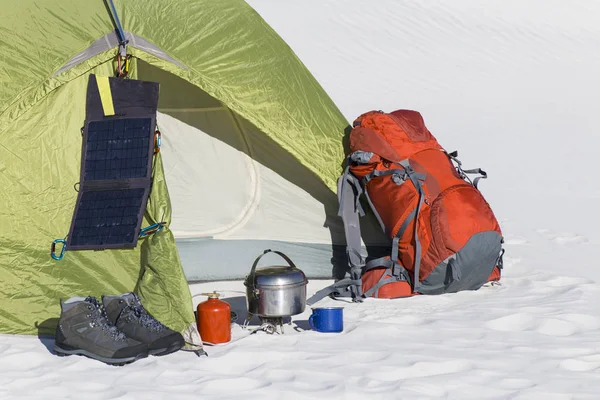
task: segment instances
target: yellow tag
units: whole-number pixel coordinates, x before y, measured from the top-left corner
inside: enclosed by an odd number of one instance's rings
[[[109,78],[107,77],[96,76],[96,79],[98,87],[102,105],[105,116],[115,115],[114,107],[113,103],[112,94],[110,89]]]

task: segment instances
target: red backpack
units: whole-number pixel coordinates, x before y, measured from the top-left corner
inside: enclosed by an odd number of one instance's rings
[[[350,271],[350,276],[319,292],[309,300],[309,305],[330,294],[334,297],[351,297],[359,302],[362,297],[394,298],[411,296],[415,294],[438,294],[478,289],[488,281],[499,281],[502,267],[503,241],[501,229],[490,207],[477,187],[478,181],[488,176],[481,169],[463,170],[456,153],[447,153],[427,129],[419,112],[407,110],[398,110],[391,113],[371,111],[361,115],[354,122],[350,137],[351,152],[346,170],[338,182],[339,214],[344,222]],[[367,261],[361,254],[359,215],[365,215],[359,200],[363,196],[392,243],[389,256]],[[481,175],[473,180],[466,175],[476,173]]]

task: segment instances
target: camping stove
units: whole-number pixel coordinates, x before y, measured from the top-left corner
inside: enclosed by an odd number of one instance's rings
[[[259,316],[260,323],[259,327],[252,330],[252,334],[258,331],[263,331],[269,334],[284,334],[284,317],[265,317]],[[252,314],[249,314],[244,323],[243,326],[246,330],[248,327],[248,325],[253,316]],[[291,325],[291,318],[290,320],[287,325]]]
[[[276,251],[273,252],[285,259],[289,266],[273,266],[256,270],[258,262],[262,256],[272,251],[265,250],[263,254],[256,259],[249,274],[245,280],[248,315],[242,327],[246,328],[253,316],[259,316],[261,323],[260,327],[254,331],[262,330],[270,334],[283,332],[284,319],[289,318],[291,326],[291,316],[299,314],[304,311],[306,303],[306,286],[308,282],[304,273],[294,265],[292,261],[284,254]]]

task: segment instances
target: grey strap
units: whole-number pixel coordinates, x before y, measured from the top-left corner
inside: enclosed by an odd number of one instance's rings
[[[354,301],[359,301],[363,297],[361,276],[365,267],[365,261],[361,254],[361,241],[359,215],[365,215],[360,203],[360,195],[364,193],[382,228],[385,232],[385,226],[360,182],[350,171],[348,166],[337,182],[339,206],[338,215],[342,217],[347,245],[347,252],[350,269],[350,278],[341,280],[319,291],[308,300],[307,304],[312,304],[329,295],[335,293],[337,297],[352,297]],[[404,169],[397,169],[381,171],[377,170],[365,177],[364,184],[374,177],[392,175],[395,183],[399,185],[409,178],[419,193],[419,202],[416,208],[406,218],[393,240],[392,255],[389,260],[381,259],[370,261],[367,270],[377,267],[384,266],[391,271],[392,276],[389,280],[381,281],[375,286],[375,292],[384,284],[408,278],[408,273],[398,261],[398,246],[399,240],[407,228],[409,223],[419,215],[424,198],[424,194],[420,180],[425,180],[426,176],[422,174],[417,174],[412,168],[408,160],[404,160],[399,163]],[[419,275],[421,251],[417,228],[418,218],[415,219],[415,241],[416,245],[414,290],[415,292],[419,284]],[[368,293],[374,293],[371,287]]]
[[[420,272],[421,254],[422,250],[418,234],[418,215],[420,214],[421,208],[425,198],[423,188],[419,180],[412,171],[412,168],[406,169],[409,177],[417,190],[419,194],[419,201],[416,210],[415,218],[414,237],[415,241],[414,276],[414,282],[413,291],[417,292],[421,285],[419,280]]]
[[[375,268],[379,268],[384,267],[391,270],[393,266],[393,263],[390,257],[385,256],[387,257],[382,257],[372,260],[368,261],[364,269],[364,273]]]
[[[365,272],[377,268],[385,267],[386,271],[382,275],[377,284],[364,293],[364,297],[370,297],[374,292],[378,297],[378,289],[389,283],[401,281],[407,281],[408,283],[409,276],[408,272],[397,262],[393,262],[389,257],[381,257],[367,262],[365,268]],[[388,278],[384,278],[388,274],[392,276]]]
[[[334,283],[334,284],[329,286],[322,289],[317,292],[306,301],[307,305],[311,306],[312,305],[333,293],[335,293],[337,297],[353,297],[354,293],[351,288],[357,286],[362,287],[362,280],[355,280],[347,278]]]
[[[410,167],[408,160],[404,160],[399,163],[404,169],[380,170],[374,170],[363,178],[363,184],[364,188],[363,192],[368,202],[371,209],[375,215],[384,233],[389,234],[379,214],[373,204],[371,200],[366,187],[369,181],[375,177],[380,177],[390,175],[392,175],[392,179],[396,185],[400,185],[404,183],[408,176],[407,167]],[[425,180],[425,175],[414,172],[418,180]]]
[[[399,262],[398,260],[394,260],[390,257],[386,256],[372,260],[366,263],[363,274],[364,273],[372,269],[384,267],[389,270],[390,274],[398,279],[405,280],[409,280],[410,278],[408,272]]]
[[[338,180],[338,201],[339,203],[338,216],[343,217],[343,213],[345,208],[345,204],[348,200],[348,197],[352,197],[354,208],[353,212],[358,212],[360,216],[366,215],[360,203],[360,195],[363,191],[360,183],[349,171],[349,167],[347,167],[342,175]]]
[[[365,271],[383,265],[387,266],[391,271],[394,280],[398,280],[402,276],[407,278],[408,274],[405,268],[399,263],[398,254],[399,250],[398,247],[399,241],[412,221],[415,220],[414,236],[415,242],[414,286],[412,290],[416,291],[419,286],[419,279],[421,256],[421,246],[418,235],[418,216],[425,198],[422,186],[420,181],[425,181],[426,175],[416,173],[410,164],[409,160],[407,159],[397,163],[402,166],[403,170],[397,169],[382,171],[374,171],[367,176],[373,177],[389,175],[394,175],[401,176],[404,182],[406,178],[410,179],[419,194],[419,201],[416,208],[406,217],[393,239],[390,260],[387,261],[380,259],[370,261],[367,265]],[[385,228],[379,216],[376,214],[384,232]],[[372,209],[374,208],[370,200],[367,195],[367,198]]]
[[[386,273],[384,273],[381,278],[376,285],[375,285],[367,291],[364,293],[365,297],[370,297],[374,292],[376,295],[377,298],[378,296],[378,290],[383,286],[387,284],[396,282],[400,281],[397,278],[393,277],[385,278]]]
[[[379,214],[373,204],[366,188],[366,186],[363,192],[368,202],[370,208],[374,214],[383,232],[383,233],[388,234],[387,230]]]
[[[466,180],[470,182],[475,188],[478,188],[478,183],[480,179],[487,179],[487,173],[480,168],[465,170],[462,167],[462,162],[458,158],[458,152],[456,151],[450,152],[452,153],[445,152],[447,156],[457,164],[456,168],[461,178]],[[481,176],[476,177],[474,181],[471,181],[467,174],[480,174]]]
[[[476,168],[478,169],[462,170],[466,177],[466,174],[480,174],[481,176],[476,177],[473,181],[472,183],[475,188],[478,188],[478,183],[480,179],[487,179],[487,173],[480,168]]]
[[[405,181],[406,177],[406,171],[403,169],[393,169],[389,170],[374,170],[363,178],[364,186],[372,179],[376,177],[380,177],[390,175],[395,175],[399,177],[399,180],[394,180],[395,183],[399,185]]]
[[[411,181],[413,177],[414,178],[420,181],[425,181],[427,175],[418,173],[414,170],[410,164],[410,163],[409,159],[404,159],[397,164],[401,165],[405,170],[407,175],[410,177],[412,176]]]
[[[354,301],[359,301],[362,296],[362,283],[360,279],[365,262],[361,254],[361,237],[359,216],[364,215],[364,211],[360,205],[360,196],[362,193],[362,186],[356,177],[349,170],[348,166],[338,181],[338,199],[340,206],[338,214],[342,217],[347,245],[347,253],[350,269],[350,282],[347,286]],[[339,283],[331,293],[337,292],[341,297],[344,293],[339,290],[340,286]]]
[[[418,212],[418,206],[407,216],[393,240],[391,256],[392,260],[396,260],[398,257],[398,243],[401,238],[408,227],[409,223],[414,219]]]
[[[390,175],[392,175],[392,178],[397,185],[400,185],[405,182],[408,176],[407,168],[408,169],[412,170],[413,174],[420,180],[425,180],[426,175],[417,173],[406,163],[407,159],[397,163],[405,168],[403,169],[379,170],[375,170],[370,173],[363,178],[364,186],[371,180],[376,177],[380,177]]]
[[[356,201],[353,199],[359,197],[360,193],[356,193],[358,180],[347,171],[338,179],[338,199],[340,204],[339,215],[342,217],[347,245],[347,252],[351,268],[359,266],[360,267],[364,266],[364,261],[361,255],[361,242],[359,217],[360,209],[356,207]],[[360,189],[360,184],[358,186]]]
[[[419,194],[419,201],[416,208],[406,217],[397,233],[393,239],[391,257],[394,262],[398,262],[398,243],[411,222],[415,220],[414,232],[415,248],[413,288],[413,291],[417,291],[420,286],[419,280],[421,256],[421,246],[418,235],[418,216],[425,198],[422,186],[420,180],[425,180],[425,176],[421,174],[417,174],[410,165],[409,160],[404,160],[399,163],[405,168],[406,173]]]

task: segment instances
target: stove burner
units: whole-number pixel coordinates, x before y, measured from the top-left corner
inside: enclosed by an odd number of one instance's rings
[[[252,330],[252,334],[258,331],[263,331],[269,334],[284,334],[284,319],[289,317],[265,317],[259,316],[260,321],[261,323],[259,327]],[[249,313],[246,318],[242,327],[245,329],[248,329],[248,325],[250,321],[254,315]],[[287,321],[287,325],[291,325],[291,317],[288,323]]]

